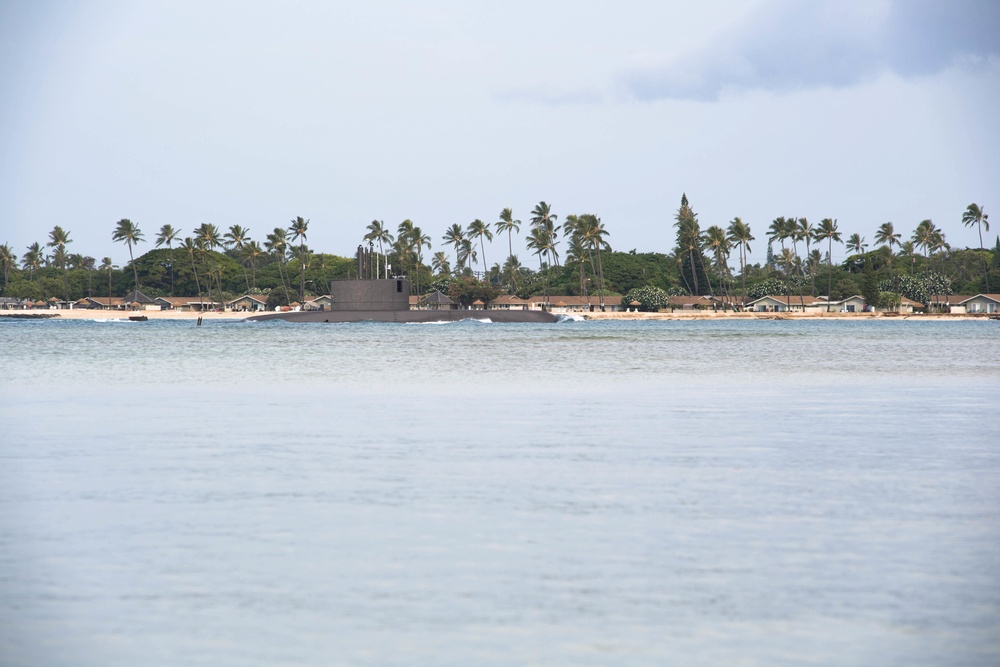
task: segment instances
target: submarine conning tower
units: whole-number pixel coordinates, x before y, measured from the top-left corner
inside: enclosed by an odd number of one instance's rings
[[[411,284],[409,280],[400,276],[388,277],[390,268],[384,255],[376,253],[370,243],[369,248],[358,246],[356,257],[359,279],[332,281],[330,287],[331,302],[330,311],[409,311],[409,298],[411,291]],[[380,278],[379,273],[387,277]]]
[[[331,281],[331,311],[409,311],[410,281],[403,277],[385,279],[366,279],[335,281]]]

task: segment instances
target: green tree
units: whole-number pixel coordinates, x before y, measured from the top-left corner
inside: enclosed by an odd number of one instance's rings
[[[892,249],[894,245],[900,245],[901,235],[902,234],[895,232],[892,221],[881,224],[874,237],[875,244],[887,246],[889,251],[889,259],[890,279],[892,279],[893,273],[893,256]]]
[[[936,226],[929,218],[920,222],[915,229],[912,240],[916,248],[924,250],[925,257],[929,257],[929,253],[933,243],[934,235],[936,232]]]
[[[473,276],[458,276],[451,284],[448,295],[454,301],[466,307],[470,306],[477,300],[488,303],[500,295],[500,291],[488,282],[478,280]]]
[[[681,204],[675,216],[674,226],[677,230],[675,251],[678,257],[687,259],[687,271],[681,268],[681,276],[687,284],[687,288],[691,294],[700,295],[702,281],[699,280],[699,273],[704,274],[704,259],[701,252],[702,235],[697,216],[689,205],[686,194],[682,194]],[[686,272],[691,276],[691,281],[687,283]]]
[[[622,305],[628,307],[637,301],[639,310],[646,312],[656,312],[668,306],[670,297],[666,291],[658,287],[648,285],[630,290],[622,299]]]
[[[514,258],[512,247],[512,233],[520,230],[521,221],[514,219],[511,208],[504,208],[499,215],[499,220],[494,225],[498,233],[507,233],[509,242],[509,258]],[[516,286],[516,278],[514,273],[509,273],[509,284],[513,290]],[[508,261],[507,265],[511,267],[519,266],[520,264]]]
[[[256,291],[257,285],[257,269],[258,261],[266,254],[258,241],[251,240],[245,243],[241,254],[244,262],[244,265],[248,263],[251,267],[252,283],[252,289]]]
[[[139,291],[138,273],[135,266],[132,248],[134,244],[144,241],[143,234],[138,226],[129,219],[121,219],[117,224],[115,229],[112,234],[113,241],[125,243],[129,249],[130,261],[133,267],[135,290]]]
[[[9,272],[12,267],[16,268],[17,260],[16,254],[8,243],[0,245],[0,268],[2,268],[4,280],[4,289],[6,290],[9,280]]]
[[[804,241],[806,248],[806,261],[803,262],[803,266],[809,267],[809,273],[812,297],[816,295],[815,280],[815,274],[813,270],[813,264],[807,260],[811,253],[811,243],[814,239],[815,228],[811,225],[805,217],[800,217],[797,221],[796,236],[798,240]]]
[[[877,307],[879,300],[880,292],[876,275],[870,261],[866,261],[862,282],[862,295],[867,305],[873,307]]]
[[[465,232],[461,225],[454,223],[446,230],[443,239],[447,245],[451,245],[455,248],[457,268],[460,273],[463,269],[464,261],[466,257],[462,252],[463,244],[465,240]]]
[[[276,226],[271,234],[266,235],[265,248],[277,259],[279,276],[284,296],[284,305],[288,305],[289,301],[289,288],[285,276],[284,269],[287,249],[288,247],[287,234],[285,229]]]
[[[165,244],[168,248],[170,261],[170,278],[171,282],[170,295],[174,296],[174,256],[172,250],[172,243],[179,237],[180,232],[174,228],[169,224],[165,224],[160,228],[155,241],[155,246],[158,247]]]
[[[989,276],[989,272],[983,242],[982,232],[984,227],[987,232],[989,231],[988,214],[986,214],[981,206],[975,203],[971,203],[967,208],[962,217],[963,224],[968,227],[975,225],[978,227],[980,242],[980,248],[983,254],[984,277],[986,289],[986,293],[990,293]]]
[[[545,232],[538,239],[543,241],[541,249],[547,255],[549,265],[559,266],[556,242],[560,228],[556,223],[558,216],[553,213],[550,205],[544,201],[540,201],[532,211],[531,221],[533,228],[542,230]]]
[[[728,296],[728,291],[726,284],[728,273],[728,258],[732,247],[731,242],[722,228],[716,225],[712,225],[705,231],[704,241],[705,247],[711,251],[715,259],[716,270],[718,271],[719,277],[720,290],[724,296]]]
[[[604,296],[606,296],[604,284],[604,278],[602,256],[602,250],[612,250],[605,238],[609,234],[600,218],[592,214],[583,214],[578,217],[577,231],[582,235],[585,244],[593,256],[596,255],[599,292],[599,299],[601,311],[605,310]]]
[[[190,237],[186,237],[183,241],[181,246],[182,250],[188,254],[191,263],[197,289],[199,304],[202,300],[202,294],[198,272],[196,257],[201,257],[201,249],[198,242],[194,240]]]
[[[848,250],[852,251],[856,254],[863,254],[868,247],[864,237],[856,233],[848,238],[846,245]]]
[[[813,235],[817,242],[826,239],[827,243],[826,259],[829,264],[827,270],[828,276],[826,290],[827,302],[833,297],[829,294],[833,291],[833,242],[841,243],[840,230],[837,229],[837,221],[832,218],[824,218],[819,221],[819,225]],[[828,304],[825,311],[830,312],[830,307]]]
[[[49,234],[49,241],[46,246],[53,248],[52,263],[53,265],[62,269],[64,292],[64,300],[69,301],[68,270],[68,256],[67,247],[72,241],[69,237],[69,232],[57,225],[53,229]]]
[[[484,270],[484,278],[488,279],[486,268],[487,264],[485,253],[484,238],[492,242],[493,236],[490,226],[479,219],[474,219],[468,226],[466,231],[469,237],[475,237],[479,240],[482,253],[482,258]],[[471,256],[475,257],[474,251]]]
[[[371,244],[378,242],[379,246],[379,255],[385,256],[384,248],[384,244],[392,244],[394,241],[394,237],[387,229],[382,221],[374,220],[367,226],[368,233],[362,238],[367,242]]]
[[[113,294],[112,285],[113,273],[116,267],[114,265],[110,257],[104,257],[100,266],[100,271],[107,271],[108,277],[108,303],[107,303],[109,310],[111,307],[111,301]]]
[[[432,258],[432,267],[435,273],[439,275],[445,274],[449,274],[452,272],[446,253],[443,251],[437,251]]]
[[[735,217],[730,223],[728,230],[728,237],[731,243],[739,244],[740,253],[742,306],[745,310],[746,304],[746,255],[749,251],[749,243],[755,239],[751,234],[750,226],[742,221],[741,217]]]
[[[29,278],[29,282],[33,281],[34,273],[42,268],[44,261],[44,254],[39,243],[35,242],[27,247],[27,252],[23,255],[22,262],[22,268],[28,271]]]
[[[780,242],[783,251],[785,248],[785,240],[791,237],[794,220],[791,221],[793,224],[790,224],[789,220],[782,216],[774,219],[768,229],[768,240],[772,242],[776,240]]]
[[[307,237],[308,227],[310,221],[299,216],[292,220],[288,230],[291,235],[293,241],[299,241],[299,257],[301,272],[299,302],[304,302],[305,269],[306,267],[306,254],[305,241]]]
[[[234,256],[240,258],[247,290],[250,291],[250,283],[249,276],[246,269],[244,250],[250,241],[249,230],[239,225],[230,225],[229,230],[223,235],[223,244],[226,249],[232,252]]]

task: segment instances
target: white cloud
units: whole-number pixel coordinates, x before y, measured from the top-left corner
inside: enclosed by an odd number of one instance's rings
[[[873,78],[888,70],[905,77],[932,74],[958,63],[966,66],[1000,52],[994,37],[1000,22],[1000,6],[989,0],[961,0],[945,4],[931,0],[896,0],[892,2],[865,2],[780,0],[761,9],[757,14],[722,36],[683,57],[640,62],[618,74],[616,84],[629,96],[642,100],[669,99],[717,100],[723,92],[758,89],[780,92],[818,87],[848,87]]]

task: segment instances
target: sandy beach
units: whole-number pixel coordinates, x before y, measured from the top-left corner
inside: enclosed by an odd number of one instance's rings
[[[690,311],[677,311],[671,312],[617,312],[569,313],[587,320],[730,320],[734,319],[769,320],[844,320],[949,321],[989,320],[988,315],[950,314],[825,313],[732,312],[700,310]],[[201,316],[204,321],[223,320],[242,320],[256,313],[233,311],[219,312],[213,311],[201,313],[171,310],[115,311],[99,311],[84,309],[60,310],[0,311],[0,317],[34,317],[46,319],[107,320],[143,316],[151,320],[196,320]]]

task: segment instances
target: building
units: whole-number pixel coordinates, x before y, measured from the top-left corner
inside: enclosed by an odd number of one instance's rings
[[[546,310],[557,313],[595,312],[600,311],[602,298],[598,296],[536,295],[528,298],[528,307],[532,310]],[[604,296],[603,301],[606,312],[617,312],[622,310],[622,296]]]
[[[217,302],[208,300],[197,297],[158,297],[152,301],[164,310],[176,310],[182,312],[198,312],[218,309],[222,305]]]
[[[1000,313],[1000,294],[979,294],[961,301],[957,306],[964,307],[966,313]]]
[[[748,302],[747,309],[756,312],[824,312],[829,305],[831,312],[839,312],[829,301],[810,296],[804,296],[768,295]]]
[[[267,304],[266,297],[247,294],[230,301],[224,305],[227,310],[243,312],[256,312],[266,310]]]

